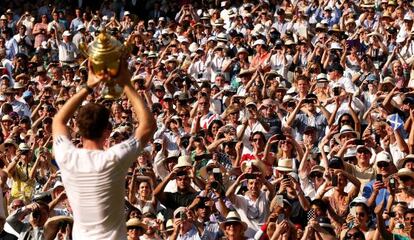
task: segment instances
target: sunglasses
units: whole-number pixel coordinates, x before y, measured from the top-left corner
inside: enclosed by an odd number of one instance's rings
[[[361,151],[357,151],[357,153],[362,154],[370,154],[372,153],[368,150],[359,150]]]
[[[387,168],[390,164],[386,162],[378,162],[377,164],[378,168]]]
[[[141,230],[143,229],[140,227],[135,226],[137,227],[129,227],[126,229],[131,230],[138,230],[136,231]]]
[[[323,173],[318,172],[314,172],[310,174],[309,177],[312,178],[322,178],[323,177]]]
[[[262,139],[260,138],[254,138],[250,140],[253,142],[258,142]]]
[[[347,233],[346,238],[347,239],[352,239],[363,238],[363,234],[360,232],[356,232],[352,233]]]
[[[412,180],[412,178],[407,176],[400,176],[399,179],[404,182]]]

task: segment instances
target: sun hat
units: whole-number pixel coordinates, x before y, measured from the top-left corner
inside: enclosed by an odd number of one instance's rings
[[[355,136],[355,138],[359,138],[360,134],[354,130],[351,126],[347,125],[343,125],[340,130],[340,132],[334,135],[335,140],[339,143],[340,143],[340,137],[344,134],[349,133],[353,133]]]
[[[62,223],[66,223],[72,225],[73,223],[73,219],[72,217],[63,215],[58,215],[60,216],[54,216],[49,218],[44,225],[44,239],[55,239],[56,234],[57,234]]]
[[[236,211],[231,211],[227,214],[226,219],[226,220],[220,223],[220,227],[223,231],[225,229],[225,225],[229,223],[238,223],[242,225],[243,227],[242,231],[244,232],[247,228],[247,224],[241,220],[240,216],[239,215]]]
[[[173,169],[185,167],[192,167],[192,164],[191,159],[189,155],[183,155],[185,156],[180,156],[178,159],[178,160],[177,164],[173,167]]]
[[[245,173],[247,168],[250,167],[255,167],[262,173],[266,173],[266,167],[262,161],[254,160],[246,160],[248,161],[243,161],[241,164],[241,169],[243,173]]]
[[[279,171],[288,172],[289,172],[293,171],[293,167],[292,169],[293,163],[293,159],[289,158],[282,158],[278,160],[278,165],[275,169]]]
[[[126,222],[126,226],[127,228],[134,227],[138,227],[142,228],[143,232],[145,232],[147,228],[147,226],[143,223],[142,223],[140,219],[136,218],[132,218],[130,219]]]

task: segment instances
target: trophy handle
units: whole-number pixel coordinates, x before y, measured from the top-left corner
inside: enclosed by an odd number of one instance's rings
[[[88,49],[88,47],[86,43],[84,42],[80,42],[79,44],[79,48],[80,52],[85,58],[89,58]]]

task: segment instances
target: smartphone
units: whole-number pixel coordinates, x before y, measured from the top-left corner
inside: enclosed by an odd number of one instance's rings
[[[313,219],[315,219],[316,215],[315,217],[315,210],[314,209],[310,209],[307,214],[307,220],[309,221]]]
[[[350,214],[354,217],[356,217],[356,208],[354,207],[353,206],[350,210]]]
[[[289,176],[286,174],[284,175],[283,176],[283,180],[289,180]]]
[[[244,116],[246,119],[250,119],[250,117],[251,115],[249,111],[246,111]]]
[[[338,176],[337,175],[333,175],[332,178],[332,186],[334,186],[334,187],[338,185]]]
[[[355,145],[359,146],[357,145],[365,145],[365,141],[361,139],[357,139],[354,141]]]
[[[325,83],[317,83],[316,86],[317,87],[321,88],[325,87]]]
[[[277,222],[278,223],[282,222],[285,218],[285,215],[282,213],[278,215]]]
[[[275,198],[276,206],[284,207],[283,206],[283,195],[276,195]]]
[[[180,219],[181,221],[186,220],[186,213],[182,211],[179,213]]]
[[[381,174],[377,174],[376,177],[376,181],[383,182],[383,176]]]
[[[286,136],[282,134],[277,134],[276,137],[277,140],[286,140]]]
[[[213,168],[212,172],[215,180],[218,181],[222,181],[222,174],[220,168]]]
[[[396,187],[395,180],[394,178],[390,178],[389,183],[391,189],[394,190],[395,190]]]
[[[246,175],[245,173],[245,178],[248,179],[256,179],[257,175],[256,177],[256,174],[251,173],[247,173]]]
[[[33,219],[36,219],[40,218],[40,210],[37,209],[33,211],[32,214]]]
[[[340,88],[338,87],[334,88],[333,87],[333,92],[334,96],[339,96],[340,94]]]
[[[162,148],[162,145],[159,143],[155,143],[155,149],[158,153]]]

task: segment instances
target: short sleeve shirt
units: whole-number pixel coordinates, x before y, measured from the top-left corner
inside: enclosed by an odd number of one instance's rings
[[[124,188],[125,178],[128,168],[142,149],[142,147],[137,139],[131,138],[113,146],[106,150],[92,150],[76,148],[66,136],[58,136],[54,141],[53,149],[57,163],[61,171],[62,181],[65,187],[66,192],[73,211],[74,222],[73,233],[73,239],[126,239],[126,231],[124,209],[124,204],[125,192]]]

